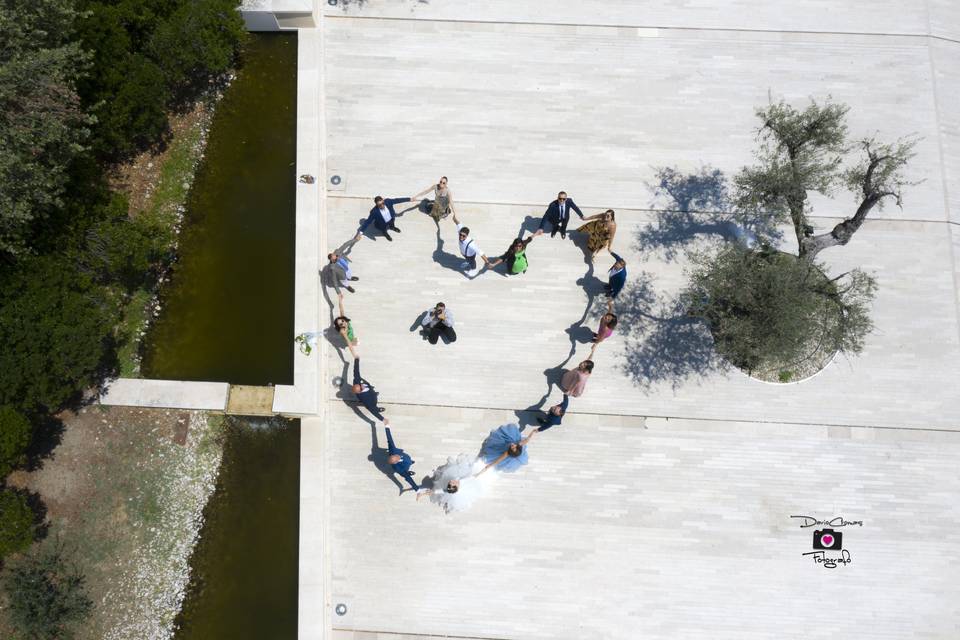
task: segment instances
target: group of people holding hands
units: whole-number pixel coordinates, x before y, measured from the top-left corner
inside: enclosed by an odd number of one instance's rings
[[[360,375],[360,359],[356,351],[358,340],[350,319],[345,314],[342,289],[355,293],[352,283],[359,279],[350,271],[350,260],[338,251],[328,255],[326,283],[337,290],[339,315],[334,320],[334,328],[354,357],[352,391],[357,400],[378,420],[384,423],[388,446],[387,459],[393,471],[407,482],[419,499],[425,495],[449,512],[465,509],[483,492],[483,488],[494,476],[486,471],[512,472],[527,464],[527,444],[538,433],[560,425],[571,399],[582,395],[594,367],[593,357],[598,345],[612,336],[618,321],[613,302],[626,283],[626,262],[611,249],[616,232],[615,212],[609,209],[602,213],[586,217],[574,201],[563,190],[547,207],[537,229],[524,239],[523,232],[511,242],[506,252],[492,259],[483,252],[467,227],[461,223],[454,208],[454,201],[445,176],[417,195],[403,198],[374,198],[374,206],[361,224],[353,241],[359,240],[371,225],[390,241],[394,240],[390,232],[398,233],[396,204],[419,202],[419,208],[431,216],[439,227],[441,219],[451,216],[457,230],[459,251],[463,259],[459,269],[469,276],[478,275],[481,261],[485,270],[504,264],[508,275],[521,275],[530,267],[526,252],[531,241],[549,231],[551,239],[558,234],[565,240],[572,211],[586,222],[572,232],[587,234],[586,245],[591,263],[605,248],[615,260],[608,272],[606,313],[602,315],[592,341],[590,356],[562,376],[559,384],[564,398],[537,417],[540,426],[525,437],[517,424],[507,424],[491,431],[477,456],[460,455],[434,470],[430,489],[418,486],[411,469],[414,462],[408,453],[396,446],[383,407],[378,406],[378,391]],[[434,345],[442,337],[447,344],[456,341],[452,312],[441,302],[422,314],[421,325],[425,337]],[[418,199],[433,191],[433,201]]]

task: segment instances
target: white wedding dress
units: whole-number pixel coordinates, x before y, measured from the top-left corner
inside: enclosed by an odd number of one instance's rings
[[[481,496],[494,478],[495,474],[488,472],[476,478],[472,476],[484,467],[484,463],[475,456],[461,454],[455,458],[448,457],[447,462],[434,470],[432,477],[433,483],[430,501],[441,506],[446,513],[466,510]],[[457,493],[449,493],[445,491],[449,481],[455,479],[460,481]]]

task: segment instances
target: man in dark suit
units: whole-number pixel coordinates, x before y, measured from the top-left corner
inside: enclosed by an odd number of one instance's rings
[[[385,426],[385,430],[388,443],[388,461],[396,474],[402,476],[410,485],[414,491],[418,491],[419,487],[415,481],[410,467],[415,463],[408,454],[396,446],[393,440],[389,426]],[[390,423],[385,422],[385,425]]]
[[[354,366],[353,383],[351,389],[356,396],[359,402],[365,406],[370,413],[380,421],[386,420],[382,414],[383,408],[378,406],[378,393],[370,383],[361,377],[359,369],[359,358],[354,359]]]
[[[365,230],[372,222],[376,228],[380,230],[388,241],[392,241],[392,237],[388,234],[388,229],[398,233],[400,232],[395,223],[397,214],[394,209],[394,205],[399,203],[410,202],[412,198],[399,198],[385,199],[380,196],[376,196],[374,200],[376,205],[371,209],[367,218],[360,226],[356,237],[359,239]]]
[[[581,211],[571,198],[568,198],[566,192],[560,191],[557,199],[549,204],[544,216],[542,218],[538,229],[534,235],[541,235],[548,221],[552,224],[551,237],[554,237],[559,230],[562,239],[566,239],[566,231],[571,209],[576,212],[581,219],[584,217]]]

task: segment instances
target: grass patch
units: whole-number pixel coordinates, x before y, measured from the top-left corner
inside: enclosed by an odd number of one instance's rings
[[[187,120],[184,126],[176,130],[173,138],[165,151],[152,157],[157,166],[155,184],[148,186],[141,185],[129,188],[152,189],[148,204],[143,211],[131,211],[132,215],[148,219],[152,226],[158,230],[161,244],[167,249],[163,252],[170,258],[175,254],[177,235],[182,219],[184,205],[188,197],[195,173],[204,150],[211,111],[204,105],[198,105],[192,117]],[[121,323],[117,330],[118,340],[118,367],[120,377],[140,377],[140,349],[144,332],[150,320],[150,303],[160,282],[135,291],[126,302]],[[142,192],[134,200],[138,202],[145,201]],[[162,273],[166,270],[162,265],[158,272]],[[137,164],[145,164],[142,157]]]

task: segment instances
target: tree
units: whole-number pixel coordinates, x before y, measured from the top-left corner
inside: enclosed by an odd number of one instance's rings
[[[81,271],[73,258],[69,255],[33,257],[24,260],[0,279],[0,372],[0,404],[14,405],[26,412],[45,409],[53,412],[63,406],[77,391],[96,382],[111,349],[112,329],[118,316],[117,303],[105,288],[97,285]]]
[[[782,101],[757,110],[756,114],[762,122],[757,134],[761,143],[757,165],[743,169],[735,180],[738,204],[743,211],[763,211],[778,220],[791,222],[798,241],[800,258],[811,260],[826,247],[847,244],[874,208],[881,208],[886,200],[891,198],[901,207],[903,187],[913,184],[905,178],[904,169],[914,154],[915,139],[901,139],[893,143],[882,143],[873,138],[863,138],[851,146],[847,144],[846,105],[832,103],[828,98],[822,105],[814,101],[802,111]],[[828,232],[816,235],[810,223],[808,196],[811,191],[830,195],[844,185],[860,200],[855,213]],[[859,149],[863,155],[859,161],[845,168],[844,163],[852,149]]]
[[[868,311],[875,287],[873,279],[858,270],[830,280],[815,263],[768,248],[750,250],[737,243],[730,243],[714,254],[695,254],[689,286],[685,293],[690,314],[703,318],[711,328],[718,351],[735,365],[749,372],[769,367],[789,367],[818,356],[831,355],[838,350],[858,354],[863,348],[864,338],[872,329]],[[846,287],[838,284],[840,278],[846,278]]]
[[[74,567],[68,566],[60,549],[49,549],[31,554],[13,565],[3,579],[3,586],[9,601],[9,615],[16,629],[30,639],[68,639],[73,637],[73,627],[88,617],[93,605],[84,590],[84,576]]]
[[[26,498],[23,494],[8,488],[0,489],[0,559],[26,548],[34,541],[34,525],[35,515]]]
[[[65,173],[72,159],[82,151],[91,120],[82,110],[75,86],[87,59],[77,43],[70,41],[76,16],[71,0],[7,0],[0,8],[0,252],[12,256],[25,255],[29,250],[28,236],[32,222],[61,203]]]
[[[158,141],[168,128],[166,109],[169,93],[162,71],[154,62],[133,50],[138,38],[130,33],[134,26],[130,24],[129,12],[124,5],[106,5],[94,3],[80,25],[79,34],[85,47],[93,53],[90,74],[79,83],[80,94],[97,118],[91,143],[98,157],[107,160],[124,159]]]
[[[210,78],[228,70],[234,62],[239,46],[246,34],[243,21],[233,0],[197,0],[185,4],[172,14],[169,19],[158,26],[150,42],[149,48],[152,57],[162,69],[169,85],[176,94],[190,93],[200,86],[205,86]]]
[[[83,265],[103,284],[120,284],[128,293],[146,284],[160,260],[165,248],[165,236],[160,226],[152,221],[149,215],[141,215],[132,219],[128,215],[128,201],[123,195],[115,195],[111,201],[104,219],[88,231],[86,248],[83,254]]]
[[[32,429],[29,420],[10,405],[2,405],[0,409],[0,482],[15,468],[26,462],[26,450],[30,443]]]

